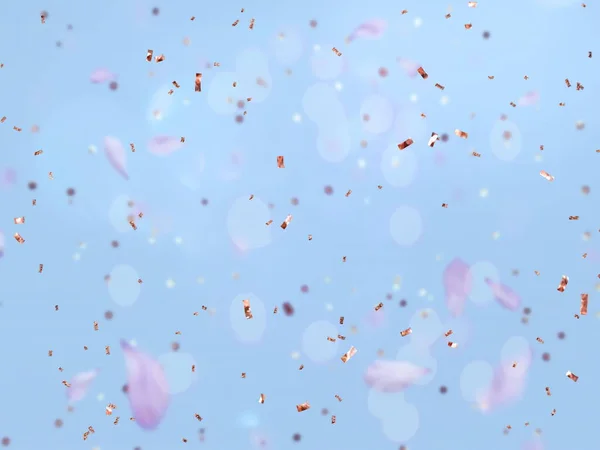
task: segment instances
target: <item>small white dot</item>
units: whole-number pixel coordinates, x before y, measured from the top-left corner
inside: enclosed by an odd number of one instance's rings
[[[170,289],[174,287],[175,287],[175,282],[174,280],[169,278],[166,282],[166,287]]]
[[[79,261],[81,259],[81,255],[79,253],[75,253],[74,255],[73,253],[73,260],[75,261]]]
[[[486,188],[482,188],[481,190],[480,188],[479,194],[481,198],[485,198],[488,197],[489,193],[488,189]]]
[[[335,82],[334,87],[339,93],[343,88],[343,86],[341,82]]]
[[[360,169],[365,169],[367,164],[365,159],[361,158],[362,159],[358,159],[357,164]]]
[[[156,243],[156,239],[154,237],[150,237],[148,240],[149,244],[151,244],[152,245]]]
[[[174,241],[176,245],[181,245],[183,243],[183,239],[180,237],[175,237]]]
[[[320,45],[316,44],[313,47],[313,51],[315,52],[319,52],[321,49]]]
[[[440,104],[444,106],[448,104],[450,101],[450,100],[448,96],[442,96],[440,100]]]
[[[414,19],[414,24],[415,28],[419,28],[422,24],[423,22],[421,18],[419,17],[418,17]]]
[[[413,93],[413,94],[410,95],[409,100],[413,103],[419,102],[418,101],[418,95]]]
[[[302,117],[299,113],[295,113],[292,117],[293,122],[298,123],[300,123],[302,121]]]

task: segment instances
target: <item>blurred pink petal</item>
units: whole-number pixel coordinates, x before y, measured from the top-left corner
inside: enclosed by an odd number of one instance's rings
[[[532,440],[531,440],[524,443],[522,447],[522,450],[544,450],[544,447],[541,441],[541,439],[537,438]]]
[[[457,258],[448,264],[443,274],[443,282],[446,298],[446,302],[449,312],[455,317],[460,316],[463,312],[466,301],[471,289],[471,277],[469,265]]]
[[[413,78],[417,75],[417,71],[420,66],[419,65],[419,64],[411,60],[406,59],[402,58],[397,58],[397,61],[403,70],[409,77]]]
[[[111,166],[122,176],[127,180],[129,179],[126,169],[126,155],[125,150],[122,144],[119,139],[112,137],[108,136],[104,138],[104,144],[105,154]]]
[[[106,69],[102,68],[94,70],[90,76],[90,81],[95,84],[104,83],[108,81],[112,81],[116,78],[114,74]]]
[[[364,376],[364,379],[367,385],[381,392],[390,393],[395,393],[400,392],[416,382],[419,379],[430,372],[430,369],[424,368],[405,361],[388,361],[378,360],[369,366]]]
[[[521,303],[521,299],[519,295],[510,288],[501,283],[497,283],[487,277],[484,281],[491,289],[495,298],[504,308],[514,311],[519,308]]]
[[[166,377],[163,368],[160,363],[123,340],[121,344],[125,357],[128,391],[128,397],[133,415],[141,428],[149,430],[155,429],[161,422],[168,408],[170,399]]]
[[[518,100],[518,104],[521,106],[532,106],[538,103],[538,102],[540,98],[539,93],[536,91],[530,91],[523,96]]]
[[[372,39],[379,39],[383,34],[387,28],[387,22],[383,19],[372,19],[363,23],[353,30],[351,34],[347,37],[346,41],[351,42],[357,38]]]
[[[7,168],[2,170],[0,174],[0,186],[3,187],[10,187],[12,186],[16,183],[17,177],[15,169]]]
[[[4,234],[1,230],[0,232],[0,257],[1,259],[4,255],[4,253],[5,239]]]
[[[70,387],[67,388],[67,397],[70,403],[74,403],[82,400],[85,396],[91,384],[99,372],[98,368],[90,371],[82,372],[77,374],[71,379],[70,383]]]
[[[176,137],[166,136],[156,136],[151,139],[148,145],[149,152],[155,155],[164,156],[169,155],[174,152],[182,148],[184,144],[182,143],[180,138]]]
[[[502,364],[496,369],[489,388],[480,401],[480,405],[487,411],[495,410],[499,407],[513,403],[521,398],[525,389],[527,375],[532,356],[531,349],[529,349],[513,363],[510,362]],[[516,366],[512,367],[515,362]]]
[[[381,309],[377,311],[372,310],[365,319],[368,325],[374,328],[379,328],[383,326],[386,322],[386,316],[384,310],[385,309]]]

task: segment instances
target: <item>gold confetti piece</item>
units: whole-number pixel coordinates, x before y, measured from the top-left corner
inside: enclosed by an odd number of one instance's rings
[[[556,409],[553,409],[551,412],[551,416],[554,416],[556,413]]]
[[[333,415],[331,417],[331,423],[334,424],[336,423],[336,417],[337,416]]]
[[[237,26],[239,23],[239,19],[237,20],[235,20],[232,24],[233,27]]]
[[[301,365],[300,365],[298,370],[303,370],[304,366],[302,363]]]
[[[15,239],[19,244],[23,244],[25,241],[25,239],[18,233],[14,233],[14,235],[13,235]]]
[[[448,337],[453,334],[453,330],[452,329],[448,330],[445,334],[445,337]]]
[[[72,385],[65,380],[63,380],[62,383],[65,387],[70,388],[71,386]]]
[[[99,326],[97,321],[94,321],[93,324],[94,331],[98,331],[99,330]]]
[[[444,208],[448,208],[448,204],[446,203],[442,203],[441,207]]]
[[[132,229],[135,231],[137,230],[137,226],[133,220],[130,220],[129,223]]]
[[[455,135],[463,139],[468,139],[468,133],[460,130],[459,129],[455,129]]]
[[[285,168],[284,160],[284,156],[277,156],[277,167],[282,169]]]
[[[348,190],[345,195],[345,197],[349,197],[352,193],[352,190]]]
[[[417,69],[418,74],[424,79],[426,79],[430,76],[426,73],[422,66]]]
[[[592,58],[592,51],[588,51],[588,58]]]
[[[477,157],[481,157],[481,154],[474,151],[472,152],[472,156]]]
[[[545,389],[547,396],[551,396],[551,391],[549,387],[545,387]]]
[[[46,22],[46,16],[43,14],[40,15],[41,23],[41,24],[45,24]]]
[[[41,150],[38,150],[34,152],[34,156],[38,156],[43,154],[43,150],[39,149]]]
[[[340,402],[342,402],[342,398],[338,395],[336,393],[335,398]]]
[[[574,382],[576,382],[578,381],[579,377],[570,371],[567,371],[566,374],[566,376]]]
[[[401,150],[401,151],[405,149],[414,143],[414,141],[410,138],[407,139],[398,145],[399,150]]]
[[[384,306],[382,302],[381,302],[375,306],[374,309],[376,311],[378,311]]]
[[[477,6],[477,2],[473,1],[469,1],[471,2],[468,2],[468,7],[471,8],[476,8]]]
[[[404,15],[408,13],[408,10],[402,10],[401,13],[401,15]]]
[[[48,177],[50,180],[54,180],[54,177],[53,172],[49,172],[48,175]]]
[[[51,357],[53,356],[53,350],[49,350],[48,352],[48,356]]]
[[[25,224],[25,217],[17,217],[15,218],[14,219],[14,224]]]
[[[512,368],[516,368],[518,364],[517,362],[513,362],[512,367]]]
[[[538,337],[537,336],[536,341],[542,344],[544,344],[544,340],[542,338]]]
[[[152,60],[153,54],[153,50],[149,49],[148,48],[146,58],[147,62],[151,62]]]
[[[400,332],[401,336],[404,337],[405,337],[411,334],[412,332],[412,328],[408,328]]]
[[[311,241],[313,238],[313,236],[309,234],[308,236],[308,240]]]
[[[110,346],[105,346],[105,355],[111,355],[111,351]]]
[[[328,336],[327,339],[329,342],[336,342],[336,339]]]
[[[263,404],[264,404],[265,400],[265,395],[261,393],[258,400],[258,403]]]
[[[195,79],[194,88],[195,92],[201,92],[202,73],[196,73],[195,75]]]
[[[4,116],[0,119],[0,123],[4,123],[6,121],[7,117],[5,116]]]
[[[557,287],[557,291],[562,292],[564,292],[567,286],[569,281],[569,277],[565,275],[563,275],[560,282],[559,286]]]
[[[22,130],[23,129],[16,126],[13,126],[13,130],[18,131],[16,132],[21,132]]]
[[[245,299],[241,302],[243,302],[243,307],[245,316],[248,320],[253,318],[253,316],[251,310],[250,301],[247,299]]]
[[[540,176],[541,176],[547,180],[547,181],[551,182],[555,180],[555,177],[551,175],[547,172],[543,170],[541,171],[540,172]]]
[[[253,30],[255,22],[255,20],[253,17],[251,20],[250,18],[249,29],[252,30]]]
[[[579,216],[569,216],[569,220],[574,221],[575,221],[579,220]]]
[[[118,425],[120,417],[117,416],[114,421],[113,423],[114,425]]]
[[[583,315],[587,315],[588,311],[588,303],[589,295],[586,293],[582,293],[580,296],[580,314]]]
[[[344,336],[339,334],[338,333],[337,338],[341,340],[345,340],[347,338]]]
[[[441,90],[444,90],[445,88],[446,87],[438,83],[437,84],[436,82],[435,87]]]
[[[135,143],[130,143],[129,146],[130,144],[130,148],[132,152],[135,152],[136,150],[134,144]]]
[[[252,193],[249,198],[250,201],[253,200],[254,196]]]
[[[165,56],[162,54],[155,57],[155,62],[158,63],[163,62],[165,60]]]
[[[584,90],[584,86],[579,82],[577,82],[576,85],[576,90],[579,91]]]
[[[351,346],[349,350],[341,357],[342,362],[345,363],[349,360],[357,353],[357,349],[353,346]]]
[[[302,412],[307,410],[310,409],[311,406],[310,406],[309,402],[305,402],[297,405],[296,404],[297,412]]]
[[[447,19],[451,18],[451,14],[449,13],[445,15],[446,20]]]
[[[488,79],[492,80],[496,77],[492,75],[487,77],[489,78]]]
[[[342,325],[344,324],[344,316],[340,316],[339,320],[339,324]]]
[[[468,30],[472,28],[472,24],[468,23],[469,24],[465,24],[464,27],[467,31]]]
[[[39,272],[40,274],[43,273],[44,264],[39,264],[38,270],[38,274]]]
[[[292,220],[292,215],[287,215],[286,219],[281,223],[283,224],[280,225],[283,230],[285,230]]]
[[[339,57],[343,55],[342,54],[337,48],[333,47],[332,50],[334,54]]]
[[[194,374],[196,367],[194,363],[191,367],[191,370]]]
[[[567,88],[570,88],[571,87],[571,83],[570,83],[569,79],[565,79],[565,84]]]
[[[448,347],[453,348],[457,348],[458,346],[458,344],[454,342],[449,341],[448,344],[447,342]]]
[[[278,310],[278,307],[274,307],[273,314],[277,314]]]
[[[195,413],[194,416],[200,423],[203,419],[198,413]]]
[[[267,222],[266,223],[267,227],[268,226],[272,224],[273,222],[273,220],[271,219]]]

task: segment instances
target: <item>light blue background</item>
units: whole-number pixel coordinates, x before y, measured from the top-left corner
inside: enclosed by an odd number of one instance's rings
[[[456,255],[475,265],[473,300],[455,329],[459,348],[452,352],[441,339],[431,349],[438,368],[431,383],[410,388],[403,397],[419,412],[418,431],[406,444],[410,450],[519,449],[540,428],[545,449],[595,449],[598,390],[596,280],[598,268],[596,181],[599,143],[599,6],[591,1],[584,10],[577,1],[481,1],[474,10],[465,1],[453,3],[451,20],[444,18],[449,6],[442,2],[252,2],[174,2],[155,5],[139,1],[70,2],[4,2],[0,15],[0,102],[1,170],[14,169],[18,180],[0,192],[5,254],[0,264],[1,435],[11,437],[13,449],[164,449],[198,445],[198,428],[205,428],[205,448],[256,449],[259,436],[273,449],[397,449],[368,408],[369,392],[361,376],[382,348],[391,360],[406,343],[398,334],[422,308],[432,308],[445,327],[448,323],[441,272]],[[119,339],[134,339],[143,350],[157,356],[168,354],[173,340],[182,344],[178,354],[164,361],[173,386],[188,390],[174,396],[167,417],[156,432],[144,432],[129,420],[129,407],[121,389],[126,377]],[[460,376],[467,363],[482,359],[497,366],[504,343],[514,335],[527,338],[535,350],[525,397],[513,405],[483,416],[461,395]],[[532,313],[528,326],[521,323],[521,313],[502,310],[481,285],[484,277],[499,278],[521,294]],[[322,365],[309,360],[314,352],[331,355],[323,335],[302,345],[304,331],[317,320],[336,323],[341,314],[347,321],[338,331],[348,337]],[[146,213],[137,231],[119,232],[108,211],[121,194],[141,202]],[[114,282],[112,297],[103,278],[118,264],[130,264],[144,281],[137,302],[128,308],[114,304],[115,294],[128,301],[135,283]],[[85,399],[68,414],[63,380],[95,367],[102,369]],[[125,181],[107,164],[101,141],[107,134],[123,140],[131,180]],[[252,292],[257,324],[266,317],[264,333],[256,345],[238,340],[235,331],[256,332],[242,318],[241,298]],[[388,19],[389,27],[381,40],[343,41],[360,22],[377,17]],[[162,134],[187,137],[184,149],[165,159],[146,152],[149,138]],[[342,162],[329,163],[316,149],[318,126],[331,138],[351,143]],[[419,166],[411,183],[404,169],[390,169],[395,153],[385,150],[410,136],[416,139],[408,158]],[[395,433],[407,429],[408,416],[397,395],[389,401],[373,396]],[[394,211],[404,205],[418,210],[422,219],[421,238],[402,247],[392,239],[417,233],[409,216],[389,224]],[[317,97],[308,106],[321,113],[320,124],[313,123],[302,105],[307,91],[314,83],[324,83],[337,95]],[[362,123],[361,103],[375,93],[390,102],[391,112],[371,111],[371,124]],[[234,121],[235,109],[224,104],[226,96],[255,97],[241,126]],[[88,81],[93,69],[106,67],[118,76],[118,91]],[[427,81],[405,75],[395,58],[415,60],[431,74]],[[265,235],[259,201],[274,204],[270,238]],[[509,106],[531,90],[540,94],[537,106]],[[576,321],[581,292],[590,293],[590,314]],[[247,244],[268,244],[243,253],[233,248],[232,233]],[[449,142],[425,145],[431,131],[450,134]],[[368,320],[381,300],[385,322],[374,327]],[[107,402],[118,404],[119,426],[103,413]],[[167,57],[161,65],[144,61],[147,48]],[[241,88],[236,92],[220,72],[237,72]],[[194,72],[204,72],[203,93],[193,93]],[[351,344],[359,349],[347,365],[338,360]],[[197,364],[198,377],[190,380],[185,352]],[[564,295],[555,290],[563,273],[571,277]],[[293,318],[280,313],[284,300],[295,305]],[[172,101],[159,122],[150,113]],[[319,412],[323,407],[338,417],[335,426]],[[298,415],[295,404],[310,401],[311,410]],[[285,232],[278,227],[288,213],[295,217]],[[174,79],[182,85],[170,98],[165,93]],[[502,133],[512,131],[511,151],[504,147]],[[251,82],[258,74],[270,83],[259,89]],[[276,169],[276,155],[286,156],[286,170]],[[81,436],[90,424],[97,431],[84,443]],[[456,128],[470,132],[467,142],[453,135]],[[557,177],[551,184],[538,175],[541,169]],[[235,202],[254,193],[253,207]],[[581,377],[575,385],[564,374],[569,369]],[[71,186],[77,193],[70,204],[64,191]],[[21,246],[11,236],[17,230],[27,241]],[[123,221],[126,208],[116,204],[117,219]],[[329,51],[334,45],[344,54],[340,61]],[[376,75],[380,66],[390,70],[385,80]],[[334,196],[323,195],[324,185],[334,186]],[[17,216],[26,216],[26,225],[12,225]],[[39,12],[50,12],[45,25],[40,24]],[[205,70],[204,64],[215,60],[221,67]],[[26,188],[29,180],[39,183],[35,193]],[[541,351],[551,352],[551,362],[542,362]],[[256,403],[260,392],[268,396],[264,406]],[[591,186],[591,195],[581,195],[581,185]],[[154,5],[162,9],[158,18],[149,14]],[[108,309],[116,315],[111,322],[102,317]],[[301,443],[291,442],[293,433],[302,433]],[[254,31],[247,30],[250,17],[256,18]],[[586,90],[574,90],[578,80]]]

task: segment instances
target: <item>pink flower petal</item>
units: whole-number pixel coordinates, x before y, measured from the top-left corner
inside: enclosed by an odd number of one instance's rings
[[[510,288],[506,286],[501,283],[497,283],[487,277],[484,281],[491,289],[495,298],[503,307],[512,311],[519,309],[521,303],[521,299],[519,295]]]
[[[379,39],[383,34],[387,28],[387,22],[383,19],[372,19],[363,23],[356,28],[347,38],[347,42],[350,42],[358,38],[371,39]]]
[[[67,388],[67,397],[70,403],[74,403],[82,400],[85,396],[91,384],[96,377],[99,372],[98,368],[90,371],[82,372],[77,374],[71,379],[70,383],[70,387]]]
[[[152,138],[148,144],[148,148],[150,153],[161,156],[165,156],[170,154],[182,148],[184,144],[182,143],[180,138],[176,137],[166,136],[157,136]]]
[[[105,154],[111,166],[122,176],[127,180],[129,179],[126,169],[126,155],[125,150],[122,144],[119,139],[112,137],[108,136],[104,138],[104,144]]]
[[[90,81],[95,84],[104,83],[108,81],[112,81],[116,78],[114,74],[106,69],[102,68],[94,70],[90,76]]]
[[[521,106],[532,106],[538,103],[540,98],[539,92],[535,91],[530,91],[523,96],[518,100],[518,104]]]
[[[424,368],[405,361],[386,361],[378,360],[369,366],[364,376],[366,384],[380,392],[393,393],[401,392],[425,375],[430,372],[430,369]]]
[[[445,290],[447,308],[454,317],[460,316],[463,312],[466,301],[471,289],[471,277],[469,265],[457,258],[448,264],[443,274],[443,282]]]
[[[506,363],[501,365],[495,370],[491,385],[481,400],[481,405],[487,410],[493,410],[499,407],[513,403],[521,398],[525,389],[528,370],[531,363],[532,354],[530,348],[528,351],[515,361],[517,364],[515,368],[512,363]]]
[[[161,422],[168,408],[170,399],[167,381],[163,368],[156,360],[138,350],[122,339],[121,346],[124,351],[127,375],[128,397],[131,409],[137,423],[141,428],[149,430],[155,429]]]
[[[420,66],[419,65],[419,64],[411,60],[402,58],[397,58],[397,61],[403,70],[409,77],[413,78],[417,75],[417,71]]]

